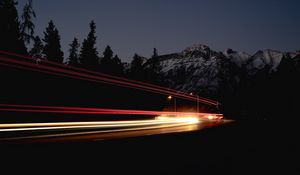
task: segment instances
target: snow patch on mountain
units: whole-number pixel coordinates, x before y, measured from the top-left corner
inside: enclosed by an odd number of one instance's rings
[[[268,68],[270,73],[272,72],[276,72],[279,65],[281,61],[285,54],[279,51],[277,51],[268,49],[266,50],[261,50],[257,52],[252,56],[251,56],[247,62],[246,68],[247,70],[250,74],[254,74],[260,70],[265,69],[263,68]]]
[[[248,60],[251,56],[251,55],[245,52],[238,52],[233,50],[229,48],[230,49],[226,49],[223,53],[223,54],[239,67],[240,67],[245,64],[246,64]]]

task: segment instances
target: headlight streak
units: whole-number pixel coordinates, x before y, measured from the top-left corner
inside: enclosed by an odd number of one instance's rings
[[[17,131],[28,131],[43,130],[47,130],[68,129],[82,129],[86,128],[103,129],[112,128],[127,127],[131,127],[135,126],[136,127],[140,127],[152,125],[173,124],[186,124],[197,123],[196,120],[192,121],[185,118],[168,118],[170,119],[161,120],[157,120],[131,121],[129,124],[129,121],[123,121],[109,122],[110,124],[106,122],[91,122],[93,123],[87,122],[72,122],[56,123],[46,124],[45,123],[43,127],[39,126],[42,124],[33,124],[35,123],[23,125],[21,124],[0,124],[0,128],[4,128],[5,129],[0,129],[0,132]],[[14,128],[12,127],[17,127],[18,128]]]
[[[18,136],[7,138],[0,138],[0,141],[7,141],[27,139],[33,139],[44,138],[57,137],[76,136],[81,135],[111,133],[115,133],[129,131],[137,131],[153,129],[160,129],[173,127],[194,125],[200,122],[198,121],[192,121],[187,118],[180,118],[182,117],[174,118],[171,117],[163,119],[144,120],[132,121],[122,121],[100,122],[72,122],[50,123],[43,123],[21,124],[8,124],[0,125],[0,128],[4,127],[4,129],[0,129],[0,132],[5,132],[28,131],[51,130],[78,129],[101,129],[106,128],[106,130],[92,131],[83,131],[67,133],[49,134],[30,136]],[[107,129],[107,127],[116,128],[114,129]],[[38,126],[48,126],[48,127],[36,127]],[[18,127],[16,128],[6,128],[8,127]],[[57,127],[58,124],[62,127]],[[26,127],[24,128],[17,128],[19,127]],[[75,126],[69,126],[73,124]],[[52,125],[54,127],[50,127]]]
[[[32,136],[24,136],[0,139],[0,141],[18,140],[27,139],[35,139],[42,138],[59,137],[78,136],[82,135],[99,134],[112,133],[116,133],[130,131],[139,131],[153,129],[160,129],[174,127],[183,126],[187,124],[169,124],[167,125],[161,126],[157,126],[141,127],[135,128],[117,129],[110,130],[96,131],[88,131],[84,132],[68,133],[51,134]]]

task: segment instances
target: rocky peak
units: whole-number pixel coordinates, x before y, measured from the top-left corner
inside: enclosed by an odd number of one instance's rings
[[[239,67],[240,67],[245,64],[250,57],[250,55],[248,53],[244,52],[238,52],[230,48],[227,48],[224,52],[223,50],[223,54],[234,63]]]
[[[195,44],[191,47],[188,47],[182,51],[182,54],[187,57],[205,57],[205,58],[209,56],[211,52],[211,50],[207,45],[201,44]]]
[[[229,55],[236,53],[236,51],[232,50],[234,49],[228,48],[224,51],[224,55],[228,56]]]

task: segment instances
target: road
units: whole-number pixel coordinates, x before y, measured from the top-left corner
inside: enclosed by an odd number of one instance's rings
[[[71,142],[94,141],[122,138],[161,134],[194,131],[210,127],[221,125],[230,122],[230,120],[214,120],[192,117],[169,117],[161,116],[153,119],[141,120],[115,121],[104,121],[82,122],[65,122],[43,123],[29,123],[7,124],[0,124],[0,142],[7,143],[20,143],[53,142]]]

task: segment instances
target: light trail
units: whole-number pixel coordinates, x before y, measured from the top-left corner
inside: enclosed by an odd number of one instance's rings
[[[128,137],[133,137],[129,135],[128,136],[126,132],[130,131],[134,131],[134,136],[142,136],[141,131],[157,129],[165,129],[174,128],[175,130],[171,131],[174,132],[178,132],[175,127],[186,126],[190,126],[190,124],[167,124],[165,125],[147,126],[141,127],[125,128],[119,129],[91,131],[90,131],[68,132],[55,134],[45,134],[30,136],[21,136],[6,138],[0,138],[0,141],[22,141],[26,140],[30,142],[36,142],[32,139],[45,139],[41,141],[44,142],[51,142],[55,141],[55,142],[59,141],[76,140],[81,140],[77,138],[80,137],[91,137],[91,135],[97,134],[96,138],[94,139],[99,140],[103,140],[103,138],[107,139],[111,139],[115,137],[125,138]],[[107,134],[114,135],[113,137],[111,136],[107,138],[107,135],[104,134]],[[70,137],[74,136],[73,137],[75,136],[75,139]],[[183,130],[187,132],[187,129]],[[158,133],[160,132],[156,133],[154,134],[160,134]],[[101,136],[98,135],[101,134]],[[100,137],[101,139],[98,138]],[[52,138],[53,140],[50,139]]]
[[[144,120],[113,121],[83,122],[66,122],[44,123],[26,123],[4,124],[0,124],[0,133],[14,133],[14,136],[4,137],[0,137],[0,141],[8,141],[24,139],[49,138],[50,137],[59,137],[74,136],[91,134],[118,133],[128,131],[140,131],[154,129],[160,129],[174,127],[192,125],[198,124],[201,122],[198,118],[192,117],[178,117],[176,118],[172,117],[166,118],[160,118]],[[49,130],[50,131],[60,132],[57,134],[49,134]],[[38,135],[30,135],[33,133],[38,133]],[[25,135],[29,132],[29,136]]]
[[[180,92],[172,89],[151,84],[137,81],[105,74],[92,71],[67,65],[69,66],[49,61],[43,60],[39,65],[29,62],[18,60],[11,58],[0,57],[0,60],[6,62],[6,63],[0,63],[2,65],[20,68],[51,74],[62,76],[89,81],[105,83],[141,90],[146,91],[157,93],[165,95],[172,95],[177,97],[194,101],[198,101],[206,104],[213,105],[218,105],[218,102],[208,99],[201,97],[197,97],[190,95],[185,94],[184,92]],[[10,56],[14,56],[24,58],[30,61],[33,61],[33,58],[19,54],[15,54],[3,51],[0,51],[0,53],[5,54]],[[22,65],[17,67],[16,64]],[[8,62],[13,64],[6,64]],[[45,63],[47,65],[41,65]],[[52,66],[57,66],[55,67]]]
[[[30,123],[6,124],[0,125],[0,134],[0,141],[6,143],[26,143],[49,142],[57,142],[80,141],[95,141],[120,138],[136,137],[140,136],[161,134],[182,132],[195,131],[232,122],[228,120],[217,121],[219,122],[203,120],[199,118],[191,117],[180,117],[176,118],[172,117],[162,117],[158,116],[156,119],[148,120],[123,121],[89,122],[69,122],[47,123]],[[3,135],[5,133],[11,133],[8,137]],[[105,125],[114,125],[109,128]],[[131,124],[137,124],[135,125],[129,125]]]
[[[29,123],[23,124],[25,123],[13,124],[0,124],[0,132],[19,131],[32,131],[43,130],[74,129],[105,129],[114,128],[135,127],[141,127],[153,125],[179,124],[183,125],[190,124],[194,124],[200,122],[197,120],[190,120],[193,118],[166,118],[164,119],[145,120],[125,121],[101,122],[71,122],[43,123]]]
[[[219,103],[200,99],[202,98],[196,99],[198,98],[188,95],[184,94],[184,92],[172,92],[165,90],[162,88],[154,88],[150,86],[135,84],[128,82],[111,79],[103,77],[99,77],[92,75],[85,74],[72,71],[65,70],[60,68],[55,68],[43,65],[39,65],[27,62],[18,61],[14,60],[12,60],[9,58],[0,57],[1,60],[13,62],[14,61],[14,64],[0,63],[1,64],[7,66],[29,70],[34,71],[50,74],[60,76],[68,77],[70,78],[82,80],[95,82],[100,83],[104,83],[129,88],[156,93],[164,95],[171,95],[184,99],[195,101],[199,100],[199,102],[200,102],[211,105],[216,105]],[[19,65],[14,65],[16,64],[21,64]]]
[[[92,122],[55,122],[37,123],[14,123],[4,124],[0,124],[0,128],[14,128],[31,127],[40,127],[57,126],[69,126],[86,125],[97,125],[100,123],[103,125],[120,124],[120,123],[123,124],[140,123],[152,122],[152,120],[130,120],[126,121],[110,121]]]
[[[58,63],[54,62],[39,58],[44,61],[41,62],[44,63],[44,62],[51,65],[62,67],[65,69],[71,69],[80,71],[96,75],[102,77],[107,77],[111,79],[117,79],[123,81],[131,82],[136,84],[140,84],[148,86],[155,87],[159,89],[163,89],[168,91],[173,92],[176,94],[180,94],[187,95],[183,92],[181,92],[176,90],[161,86],[144,82],[133,80],[125,78],[102,73],[93,71],[86,69],[69,65],[65,65]],[[0,50],[0,54],[5,54],[11,56],[19,57],[20,58],[24,58],[28,60],[33,61],[33,59],[32,57],[24,55],[18,54]],[[218,105],[218,102],[205,98],[198,96],[198,98],[197,100],[205,102],[211,102],[216,104],[214,105]],[[197,98],[192,95],[188,94],[189,97],[192,97]],[[38,58],[34,58],[34,59],[38,59]]]
[[[99,83],[103,83],[120,86],[128,88],[131,88],[143,91],[147,91],[149,92],[156,93],[164,95],[170,95],[189,100],[196,101],[198,100],[196,97],[190,96],[180,92],[176,92],[164,90],[163,88],[156,88],[149,86],[135,84],[128,82],[111,79],[108,78],[85,74],[77,72],[70,70],[65,70],[61,68],[55,68],[48,66],[43,65],[39,65],[27,62],[23,62],[18,60],[12,60],[9,58],[0,57],[1,60],[7,61],[14,62],[14,64],[0,63],[1,64],[7,66],[35,71],[36,71],[49,74],[61,76],[82,80],[95,82]],[[216,105],[219,103],[217,103],[199,98],[200,102],[211,105]],[[20,65],[15,65],[15,64],[19,64]]]
[[[54,62],[39,58],[33,58],[35,59],[41,59],[42,61],[42,63],[46,63],[48,64],[57,66],[62,67],[66,69],[70,69],[77,70],[84,72],[93,74],[99,76],[104,77],[108,77],[112,79],[116,79],[125,81],[130,82],[136,83],[137,84],[141,84],[158,88],[162,89],[166,89],[166,90],[175,92],[180,93],[182,93],[175,90],[168,88],[160,86],[157,85],[144,82],[133,80],[121,77],[119,77],[111,75],[98,72],[93,71],[86,69],[69,65],[66,65]],[[14,56],[27,59],[31,61],[33,61],[33,59],[32,57],[24,55],[13,53],[12,53],[5,51],[1,51],[0,49],[0,53],[2,54],[11,55],[9,56]],[[208,98],[207,100],[209,100]]]
[[[44,106],[26,105],[4,104],[0,104],[0,111],[22,112],[41,113],[50,113],[71,114],[89,114],[93,115],[93,114],[120,115],[153,115],[151,116],[159,115],[163,115],[184,116],[205,116],[209,115],[216,116],[222,116],[222,114],[212,113],[204,113],[186,112],[182,112],[160,111],[138,110],[121,109],[117,109],[97,108],[91,108],[73,107],[51,106]]]

